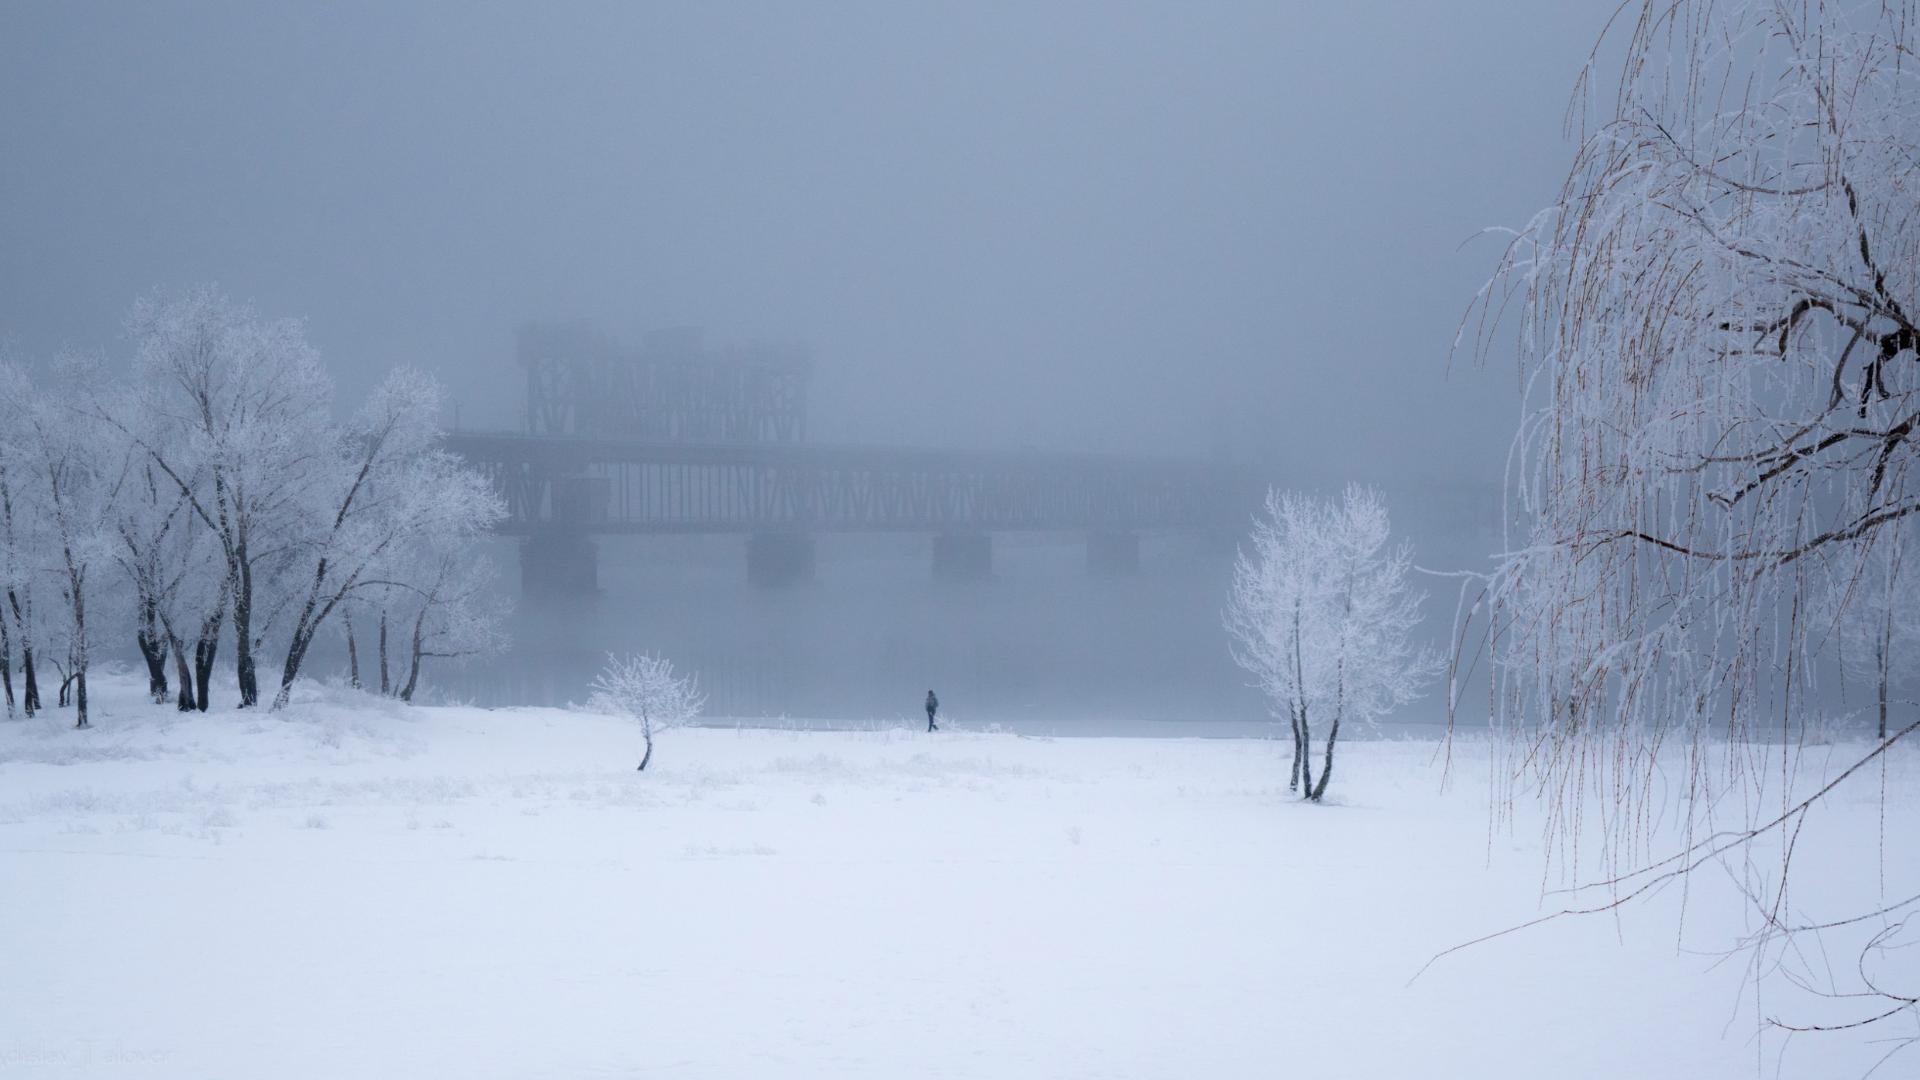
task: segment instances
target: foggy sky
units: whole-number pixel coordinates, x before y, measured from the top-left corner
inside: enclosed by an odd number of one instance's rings
[[[1572,78],[1613,5],[1508,3],[828,4],[322,4],[0,3],[0,330],[31,354],[70,344],[125,355],[119,320],[145,290],[213,280],[270,314],[301,314],[349,398],[399,361],[425,365],[451,384],[467,425],[518,426],[511,329],[526,319],[584,319],[620,337],[662,326],[700,325],[711,342],[804,341],[815,355],[814,436],[832,440],[1205,454],[1285,462],[1314,477],[1497,477],[1517,412],[1512,371],[1444,363],[1456,322],[1499,251],[1493,239],[1460,246],[1482,226],[1518,224],[1552,196],[1571,152],[1559,130]]]

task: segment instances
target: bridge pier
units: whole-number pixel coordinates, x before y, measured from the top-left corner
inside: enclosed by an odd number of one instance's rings
[[[597,592],[597,546],[584,531],[550,530],[537,533],[522,540],[520,548],[521,583],[523,593],[586,594]]]
[[[749,583],[758,588],[781,588],[814,578],[816,559],[815,538],[810,534],[794,532],[764,532],[752,534],[748,539],[747,556]]]
[[[1090,573],[1101,576],[1122,576],[1137,573],[1140,566],[1140,543],[1138,533],[1119,531],[1092,532],[1087,539],[1087,563]]]
[[[946,532],[934,535],[932,555],[932,572],[935,579],[951,581],[974,581],[983,580],[991,576],[993,558],[991,534],[983,532]]]

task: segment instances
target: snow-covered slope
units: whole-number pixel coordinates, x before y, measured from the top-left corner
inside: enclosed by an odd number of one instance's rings
[[[635,773],[636,732],[613,718],[550,710],[411,709],[339,692],[312,694],[285,715],[225,712],[179,720],[123,681],[106,686],[93,732],[68,731],[58,716],[0,724],[0,1071],[10,1076],[248,1077],[1335,1077],[1753,1076],[1753,1001],[1737,1005],[1743,969],[1675,950],[1676,898],[1629,910],[1621,920],[1566,921],[1469,949],[1408,980],[1438,950],[1537,913],[1542,868],[1532,825],[1489,831],[1483,752],[1456,744],[1451,793],[1441,793],[1435,743],[1380,741],[1346,746],[1325,806],[1290,800],[1279,745],[1245,740],[1037,739],[959,731],[810,732],[687,730],[665,735],[647,774]],[[1788,1075],[1858,1075],[1880,1051],[1857,1042],[1795,1043]],[[1686,943],[1719,947],[1737,928],[1738,906],[1702,887],[1693,898]],[[1873,804],[1856,799],[1839,810],[1872,822]]]

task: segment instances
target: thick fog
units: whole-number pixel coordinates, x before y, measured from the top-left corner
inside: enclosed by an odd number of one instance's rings
[[[815,441],[1198,458],[1254,466],[1282,484],[1321,488],[1352,478],[1382,485],[1423,565],[1458,566],[1490,552],[1494,500],[1519,407],[1512,368],[1448,356],[1458,322],[1500,249],[1480,228],[1518,224],[1554,194],[1566,155],[1555,152],[1575,72],[1613,4],[950,4],[0,4],[0,330],[17,354],[40,359],[67,345],[123,358],[122,317],[136,295],[212,281],[266,313],[302,315],[348,403],[397,363],[423,366],[448,384],[460,427],[518,429],[525,423],[513,331],[528,320],[579,322],[630,342],[659,327],[700,327],[709,343],[797,342],[814,358],[808,434]],[[1231,547],[1199,538],[1149,538],[1136,577],[1089,578],[1073,537],[998,537],[993,580],[963,587],[929,580],[925,536],[824,538],[816,581],[772,594],[746,585],[739,537],[600,540],[600,592],[569,607],[531,598],[514,618],[515,662],[440,674],[440,692],[485,701],[576,699],[604,651],[660,648],[705,671],[719,712],[870,716],[912,713],[930,683],[959,717],[1228,720],[1264,714],[1229,658],[1219,620]],[[1430,624],[1452,618],[1447,582],[1435,580]],[[501,540],[503,581],[518,582],[513,542]]]

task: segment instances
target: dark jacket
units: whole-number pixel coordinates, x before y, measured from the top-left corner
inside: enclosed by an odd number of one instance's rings
[[[927,696],[925,705],[926,711],[930,714],[937,712],[939,703],[937,698],[931,690]]]

